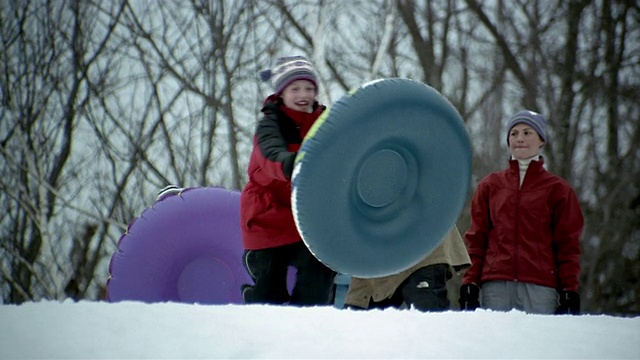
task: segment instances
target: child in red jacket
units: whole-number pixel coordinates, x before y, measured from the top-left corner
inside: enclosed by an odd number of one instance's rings
[[[326,107],[317,102],[317,75],[311,63],[303,56],[280,57],[274,69],[261,72],[262,81],[271,81],[275,92],[266,98],[262,110],[263,116],[256,127],[248,170],[249,180],[241,193],[241,225],[245,267],[256,284],[252,286],[248,285],[243,288],[244,303],[285,304],[308,306],[331,304],[335,273],[315,258],[304,244],[294,222],[291,205],[291,175],[295,158],[305,135]],[[291,295],[287,289],[286,279],[289,266],[296,267],[296,281]]]
[[[546,171],[540,151],[547,140],[545,119],[541,115],[531,111],[521,111],[511,117],[508,123],[507,143],[511,154],[508,169],[487,175],[478,185],[471,202],[471,226],[464,236],[473,265],[464,275],[460,295],[460,304],[462,309],[472,310],[479,306],[487,309],[507,311],[512,309],[541,314],[563,313],[578,314],[581,308],[578,293],[580,266],[580,238],[584,225],[583,217],[576,194],[569,184],[559,177]]]

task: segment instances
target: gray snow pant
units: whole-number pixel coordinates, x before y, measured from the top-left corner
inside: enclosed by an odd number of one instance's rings
[[[491,281],[483,284],[481,290],[481,308],[500,311],[509,311],[513,309],[535,314],[554,314],[558,305],[558,296],[556,290],[552,288],[529,283],[525,283],[510,281]]]

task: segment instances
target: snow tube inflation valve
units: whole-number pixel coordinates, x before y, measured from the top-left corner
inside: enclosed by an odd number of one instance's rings
[[[436,248],[456,221],[466,199],[471,178],[471,150],[470,141],[461,117],[453,105],[435,89],[417,81],[398,78],[389,78],[369,82],[340,99],[318,119],[307,135],[296,158],[293,176],[292,201],[296,225],[306,245],[318,259],[339,273],[367,278],[391,275],[413,266]]]

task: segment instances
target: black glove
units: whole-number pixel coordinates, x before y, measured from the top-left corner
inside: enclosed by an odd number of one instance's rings
[[[578,293],[573,291],[568,291],[564,290],[559,292],[559,305],[556,311],[556,314],[580,315],[580,298]]]
[[[480,306],[479,299],[479,287],[475,284],[463,284],[460,289],[460,295],[459,299],[460,309],[465,310],[473,311]]]

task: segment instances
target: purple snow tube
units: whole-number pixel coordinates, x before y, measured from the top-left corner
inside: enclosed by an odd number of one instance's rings
[[[130,224],[126,233],[119,239],[117,252],[112,256],[109,268],[110,275],[107,285],[108,300],[112,302],[127,300],[134,300],[152,303],[169,301],[189,303],[216,304],[241,304],[241,285],[253,283],[242,265],[242,246],[239,219],[239,192],[217,187],[185,189],[179,194],[166,197],[158,201]]]

